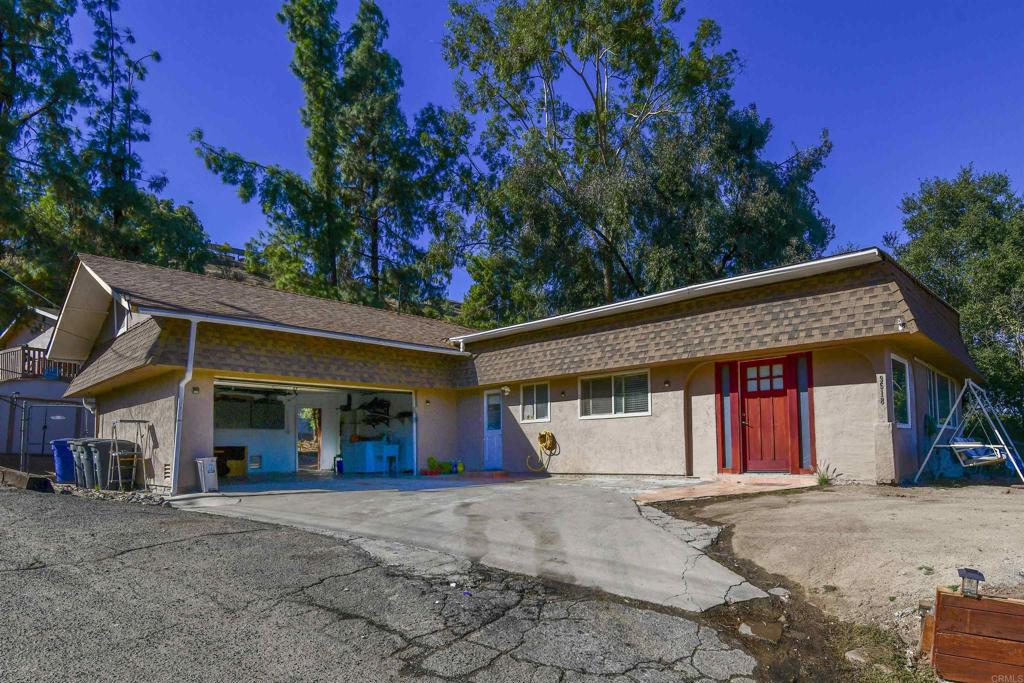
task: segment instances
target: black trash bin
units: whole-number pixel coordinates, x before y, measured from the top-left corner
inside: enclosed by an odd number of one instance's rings
[[[112,453],[133,453],[137,451],[138,447],[135,443],[128,440],[96,439],[88,442],[88,447],[92,454],[95,479],[99,488],[107,490],[119,489],[119,484],[117,468],[120,468],[120,476],[126,490],[134,489],[131,461],[127,458],[114,464],[114,473],[111,477],[112,470],[111,463]]]
[[[95,488],[97,484],[91,449],[87,446],[95,439],[78,439],[70,443],[71,447],[75,457],[76,467],[76,480],[78,471],[81,470],[81,481],[79,485],[85,488]]]
[[[85,470],[81,450],[81,443],[84,439],[69,439],[68,444],[71,451],[74,467],[75,485],[83,489],[86,485],[85,478]]]

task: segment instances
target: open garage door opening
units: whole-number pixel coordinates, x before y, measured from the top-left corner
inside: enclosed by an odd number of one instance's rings
[[[376,474],[389,476],[412,475],[416,469],[414,393],[379,389],[278,384],[223,379],[215,381],[214,402],[214,447],[220,476],[235,479],[313,471],[336,471],[354,475]]]

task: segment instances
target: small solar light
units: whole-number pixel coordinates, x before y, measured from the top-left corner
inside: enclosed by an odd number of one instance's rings
[[[962,581],[961,588],[961,594],[965,597],[980,598],[979,589],[980,582],[985,581],[985,576],[978,570],[964,567],[958,569],[958,573]]]

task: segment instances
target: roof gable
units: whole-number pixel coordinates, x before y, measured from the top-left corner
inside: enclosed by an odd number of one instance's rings
[[[94,344],[102,321],[96,287],[106,291],[105,306],[113,299],[119,304],[151,315],[171,317],[193,317],[229,324],[238,324],[296,332],[320,333],[353,341],[402,345],[445,353],[457,352],[447,338],[471,331],[466,328],[440,320],[409,314],[403,314],[350,303],[298,294],[252,284],[150,265],[82,254],[80,258],[81,266],[70,291],[62,316],[69,315],[68,330],[73,337],[87,338]],[[67,312],[75,299],[89,299],[88,318],[95,330],[80,321],[77,329],[71,329],[74,316]],[[54,351],[55,357],[82,358],[86,355],[72,340]],[[79,279],[83,268],[94,278],[94,284]]]

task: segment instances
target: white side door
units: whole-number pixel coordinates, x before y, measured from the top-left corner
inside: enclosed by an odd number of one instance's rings
[[[485,470],[501,470],[503,466],[502,443],[503,402],[501,391],[489,391],[484,393],[484,451],[483,466]]]

